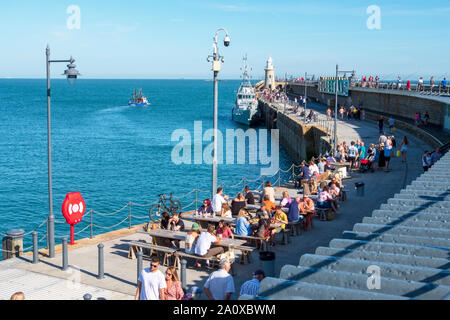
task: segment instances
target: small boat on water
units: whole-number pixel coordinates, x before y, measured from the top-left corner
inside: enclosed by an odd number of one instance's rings
[[[256,97],[255,90],[250,81],[250,77],[248,71],[247,56],[243,57],[244,63],[242,78],[242,81],[237,94],[235,105],[232,110],[232,119],[237,122],[244,125],[250,126],[256,122],[258,118],[258,103]]]
[[[129,101],[128,105],[133,107],[142,106],[148,106],[151,104],[148,101],[147,97],[143,96],[142,91],[142,89],[139,90],[139,92],[138,94],[136,89],[135,89],[130,100]]]

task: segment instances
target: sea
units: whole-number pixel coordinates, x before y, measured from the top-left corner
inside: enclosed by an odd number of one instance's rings
[[[74,86],[62,79],[56,79],[52,81],[51,120],[53,204],[53,209],[56,220],[55,231],[57,244],[61,243],[61,237],[69,235],[69,227],[62,214],[61,207],[67,193],[81,192],[87,208],[82,221],[75,226],[76,239],[90,237],[91,209],[94,235],[128,227],[130,211],[132,226],[149,221],[149,209],[158,199],[158,195],[173,193],[187,210],[194,210],[196,197],[200,206],[202,199],[211,197],[212,166],[207,163],[195,164],[192,146],[192,164],[175,164],[172,155],[175,146],[180,145],[180,140],[171,141],[175,131],[189,133],[194,137],[194,122],[201,121],[203,132],[213,127],[213,82],[205,80],[101,80],[79,79]],[[32,244],[31,231],[38,231],[39,247],[46,247],[47,218],[49,210],[48,185],[46,79],[0,79],[0,233],[2,237],[10,229],[23,229],[26,233],[23,246],[28,250]],[[245,164],[221,164],[218,170],[219,184],[223,183],[225,193],[233,197],[243,189],[245,183],[256,189],[262,182],[261,169],[269,165],[251,163],[247,155]],[[249,129],[232,121],[231,113],[240,80],[219,81],[219,130],[225,134],[226,129]],[[151,102],[149,107],[128,107],[128,101],[135,88],[141,89]],[[279,158],[279,168],[288,169],[293,162],[280,145]],[[277,176],[263,178],[276,184]],[[288,179],[290,173],[282,172],[282,179]],[[211,141],[202,141],[203,148],[207,148]],[[245,151],[248,155],[249,147],[247,142]],[[269,139],[267,150],[270,155],[270,143]]]

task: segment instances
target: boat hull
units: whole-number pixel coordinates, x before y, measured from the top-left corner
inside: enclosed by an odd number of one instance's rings
[[[251,126],[257,122],[256,115],[257,111],[256,110],[248,109],[241,109],[234,107],[232,113],[232,120],[236,122],[247,126]]]
[[[136,103],[129,103],[128,105],[132,107],[133,107],[149,106],[151,104],[149,103],[140,103],[142,104]]]

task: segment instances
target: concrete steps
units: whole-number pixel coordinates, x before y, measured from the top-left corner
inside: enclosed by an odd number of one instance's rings
[[[328,285],[355,290],[359,290],[372,293],[375,292],[390,295],[403,296],[415,299],[442,299],[450,292],[450,287],[411,281],[405,281],[396,279],[392,279],[384,277],[380,277],[379,289],[374,289],[369,278],[370,274],[357,274],[341,271],[300,267],[287,265],[282,268],[280,275],[280,279],[299,281],[324,285]]]
[[[343,236],[344,239],[350,239],[368,241],[377,242],[400,243],[417,245],[422,246],[429,246],[444,247],[448,246],[448,239],[444,238],[430,237],[419,236],[399,235],[386,234],[376,233],[358,232],[352,231],[344,231]]]
[[[358,274],[367,274],[369,266],[378,266],[380,269],[380,275],[390,278],[409,281],[426,282],[430,282],[441,285],[450,285],[450,271],[440,269],[424,267],[420,267],[398,264],[385,263],[380,261],[351,259],[345,258],[338,258],[330,256],[324,256],[318,255],[306,254],[301,257],[299,265],[300,266],[311,268],[317,268],[341,271],[350,272]]]
[[[363,218],[362,223],[356,223],[351,231],[344,231],[341,239],[332,239],[327,247],[318,247],[314,254],[305,254],[300,258],[298,266],[287,265],[282,268],[279,278],[266,278],[261,284],[260,293],[263,297],[284,299],[288,297],[299,297],[312,299],[450,299],[450,152],[430,170],[422,175],[418,179],[381,205],[379,209],[373,211],[372,216]],[[371,269],[379,267],[380,289],[374,289],[368,286],[368,281],[373,281]]]

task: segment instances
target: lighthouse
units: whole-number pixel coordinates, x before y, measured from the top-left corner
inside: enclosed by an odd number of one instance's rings
[[[271,57],[268,58],[267,63],[265,70],[265,80],[264,87],[267,88],[271,89],[275,89],[275,84],[274,71],[273,62]]]

